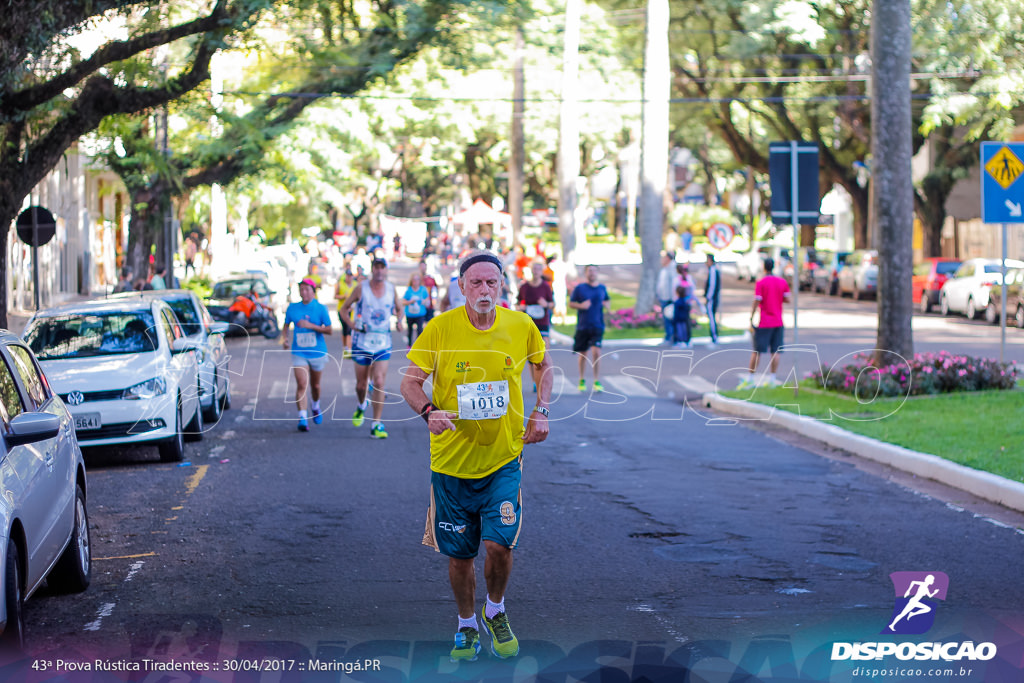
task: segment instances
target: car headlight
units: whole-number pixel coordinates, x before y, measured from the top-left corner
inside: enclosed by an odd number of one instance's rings
[[[167,390],[167,385],[165,379],[161,377],[156,377],[125,389],[122,398],[129,400],[136,400],[153,398],[157,396],[165,394]]]

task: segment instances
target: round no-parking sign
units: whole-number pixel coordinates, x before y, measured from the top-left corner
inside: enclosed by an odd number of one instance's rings
[[[719,250],[727,248],[735,236],[734,228],[728,224],[719,222],[711,225],[707,232],[708,240],[712,247]]]

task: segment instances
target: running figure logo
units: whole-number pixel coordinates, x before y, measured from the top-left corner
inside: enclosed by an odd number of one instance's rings
[[[935,617],[935,608],[940,600],[945,600],[948,588],[949,579],[946,573],[935,571],[929,572],[895,572],[890,575],[895,591],[895,605],[890,623],[882,633],[910,635],[923,634],[932,627]]]

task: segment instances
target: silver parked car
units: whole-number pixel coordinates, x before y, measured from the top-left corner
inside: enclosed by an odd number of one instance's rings
[[[111,299],[148,297],[163,300],[172,308],[186,337],[192,341],[196,350],[199,375],[200,402],[204,411],[205,420],[214,424],[218,422],[224,409],[229,409],[231,404],[230,387],[229,354],[224,340],[229,327],[228,323],[213,320],[209,312],[197,294],[189,290],[176,289],[172,290],[151,290],[114,295]]]
[[[838,272],[838,293],[841,297],[848,293],[855,299],[860,299],[868,295],[877,296],[878,290],[878,252],[874,250],[856,250],[847,257],[845,267]]]
[[[0,541],[0,580],[0,638],[5,648],[20,650],[24,644],[24,603],[46,581],[51,588],[73,592],[85,590],[91,581],[91,551],[86,501],[87,487],[85,466],[75,433],[73,418],[59,396],[54,392],[29,348],[10,332],[0,329],[0,428],[3,432],[0,448],[0,520],[4,536]]]
[[[204,430],[195,344],[185,336],[171,308],[164,301],[150,297],[129,298],[71,303],[37,312],[28,323],[24,336],[56,390],[70,407],[81,446],[156,443],[162,461],[181,461],[184,456],[184,439],[201,440]]]

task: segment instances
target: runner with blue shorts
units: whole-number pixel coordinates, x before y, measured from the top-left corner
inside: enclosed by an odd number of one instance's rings
[[[317,284],[313,279],[306,277],[299,284],[300,301],[292,303],[287,307],[281,337],[283,349],[291,348],[291,362],[296,381],[296,403],[299,415],[298,430],[305,432],[309,430],[306,403],[307,384],[312,400],[312,420],[316,424],[323,422],[320,401],[322,372],[328,359],[327,347],[324,336],[333,333],[328,309],[315,298]],[[295,327],[293,338],[289,339],[289,328],[293,323]]]
[[[395,285],[387,281],[388,266],[386,261],[378,258],[371,262],[371,277],[355,288],[343,304],[340,315],[346,318],[354,306],[355,314],[351,359],[355,362],[357,407],[352,418],[353,426],[358,427],[363,424],[365,412],[372,402],[373,421],[371,428],[371,437],[379,439],[387,438],[388,434],[381,419],[384,405],[384,387],[392,349],[391,318],[396,316],[396,330],[402,332],[402,309],[398,304]],[[367,391],[372,380],[373,392]]]
[[[486,551],[484,571],[488,596],[481,615],[491,641],[491,652],[498,658],[515,657],[520,644],[510,627],[503,603],[512,565],[512,551],[518,544],[522,521],[521,470],[523,444],[543,442],[548,436],[548,406],[552,385],[551,362],[537,324],[525,313],[498,306],[504,281],[501,261],[491,252],[480,251],[469,254],[460,265],[458,286],[467,299],[464,305],[435,316],[408,352],[410,362],[401,382],[402,397],[427,423],[430,434],[431,494],[423,542],[449,557],[449,576],[458,612],[458,629],[450,656],[453,661],[475,660],[480,650],[479,624],[475,611],[476,575],[474,561],[482,541]],[[523,409],[522,374],[528,362],[538,381],[536,403],[529,412]],[[427,397],[423,384],[432,377],[432,398]]]

